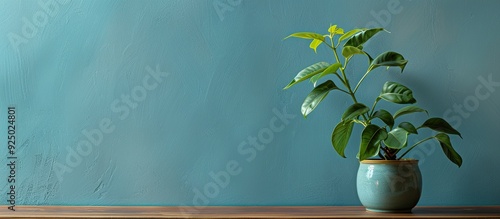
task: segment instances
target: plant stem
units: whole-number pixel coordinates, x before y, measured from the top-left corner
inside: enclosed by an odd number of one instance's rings
[[[413,145],[404,153],[400,156],[401,157],[396,160],[400,160],[402,158],[410,151],[415,147],[420,144],[424,142],[433,138],[435,137],[433,136],[426,138],[422,140],[421,140]]]
[[[346,91],[342,89],[338,88],[338,90],[349,95],[349,92]]]
[[[372,107],[371,112],[369,115],[371,116],[369,117],[373,116],[375,108],[380,99],[378,98],[377,98],[374,103]]]
[[[344,70],[345,66],[344,67],[343,69],[341,66],[340,70],[342,74],[342,76],[341,76],[337,73],[335,73],[335,74],[348,90],[349,91],[346,91],[342,89],[339,88],[339,90],[351,96],[351,97],[355,103],[358,103],[356,98],[353,93],[348,80],[345,74]],[[331,45],[324,41],[322,42],[325,44],[330,48],[333,50],[335,59],[338,62],[336,63],[340,63],[340,62],[336,49],[337,48],[333,46],[333,39],[331,38],[330,37]],[[363,117],[366,120],[364,121],[368,121],[368,120],[364,114]],[[345,64],[346,66],[348,62],[348,61],[347,59]],[[361,123],[365,125],[367,123]]]
[[[343,80],[340,75],[336,72],[335,73],[335,74],[343,84],[344,84]]]
[[[384,156],[386,160],[396,160],[396,158],[397,150],[389,148],[385,146],[381,145],[380,148],[381,149],[383,150],[385,155]]]
[[[345,68],[348,66],[344,66],[340,68],[340,69],[343,79],[342,81],[348,90],[349,94],[354,102],[354,103],[358,103],[358,102],[355,96],[355,92],[352,91],[349,81],[346,76],[345,72]],[[338,64],[340,61],[337,51],[335,47],[330,46],[332,49],[334,53],[334,56]],[[362,116],[366,124],[368,121],[368,119],[364,113]],[[347,65],[347,60],[346,63]]]
[[[362,82],[366,77],[370,71],[367,71],[360,80],[357,84],[354,90],[354,94],[356,92]]]

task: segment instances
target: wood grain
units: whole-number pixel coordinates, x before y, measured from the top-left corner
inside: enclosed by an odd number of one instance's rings
[[[395,214],[366,212],[363,207],[357,206],[247,206],[243,207],[231,206],[220,206],[201,207],[198,209],[191,207],[155,206],[16,206],[16,212],[8,210],[6,206],[1,206],[0,213],[0,218],[495,218],[500,219],[500,206],[462,207],[416,207],[412,213],[399,213]]]

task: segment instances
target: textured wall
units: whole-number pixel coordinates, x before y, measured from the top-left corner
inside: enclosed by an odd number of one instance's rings
[[[0,142],[7,142],[7,106],[16,106],[17,163],[16,182],[17,204],[116,205],[359,205],[355,189],[357,137],[351,140],[346,159],[338,157],[330,145],[330,134],[344,107],[350,105],[350,99],[340,95],[331,95],[305,120],[300,115],[300,106],[311,86],[304,84],[285,91],[281,89],[301,68],[318,61],[333,61],[326,48],[318,48],[318,55],[308,48],[308,42],[295,39],[282,41],[285,36],[298,31],[326,32],[331,22],[347,29],[366,26],[383,26],[392,33],[380,33],[366,48],[374,54],[389,49],[402,53],[409,61],[403,76],[393,69],[386,72],[382,67],[368,77],[376,85],[364,87],[360,99],[371,99],[386,79],[398,81],[412,87],[420,106],[429,110],[433,116],[443,116],[462,132],[464,139],[453,138],[455,147],[465,161],[460,169],[447,160],[437,144],[429,142],[412,154],[421,160],[424,188],[420,205],[500,205],[498,165],[500,118],[500,79],[497,68],[500,55],[498,1],[412,1],[408,0],[376,1],[251,1],[247,0],[89,1],[40,0],[36,1],[2,1],[0,14]],[[0,173],[2,191],[8,191],[7,172],[3,167]],[[359,77],[366,61],[360,60],[351,73]],[[1,143],[2,165],[8,164],[6,144]],[[219,182],[212,177],[227,178],[226,182]]]

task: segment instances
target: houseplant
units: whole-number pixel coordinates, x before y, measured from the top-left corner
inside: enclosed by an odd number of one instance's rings
[[[396,121],[411,113],[429,113],[415,104],[416,100],[411,89],[397,82],[386,82],[370,107],[357,100],[357,94],[363,84],[369,81],[369,73],[380,66],[391,67],[399,67],[402,74],[407,62],[401,54],[391,51],[384,52],[374,58],[364,50],[363,45],[377,34],[386,31],[382,28],[368,29],[364,28],[347,31],[331,24],[326,35],[310,32],[300,32],[294,33],[285,38],[299,38],[311,40],[309,47],[315,52],[319,45],[324,45],[333,51],[334,63],[320,62],[311,65],[300,71],[284,89],[287,89],[301,82],[309,80],[313,85],[313,89],[307,96],[302,104],[301,111],[304,117],[308,116],[322,101],[331,91],[347,94],[354,103],[348,107],[341,116],[340,122],[334,126],[331,138],[333,148],[342,157],[346,157],[344,151],[347,146],[352,133],[354,124],[359,124],[363,127],[359,149],[357,156],[360,162],[357,180],[357,189],[360,200],[367,210],[375,211],[392,212],[410,211],[417,203],[420,197],[421,189],[421,176],[418,167],[418,161],[404,158],[407,153],[422,143],[433,139],[437,140],[448,159],[460,167],[462,163],[462,159],[452,146],[449,135],[457,135],[461,137],[461,134],[442,118],[435,117],[426,119],[420,126],[415,126],[413,121],[401,121],[396,126]],[[354,87],[349,76],[357,72],[348,72],[351,59],[357,56],[365,56],[369,63],[366,71]],[[438,133],[422,139],[412,145],[408,145],[409,136],[418,136],[419,130],[426,128],[434,130]],[[380,109],[376,105],[382,100],[403,106],[392,114],[388,110]],[[326,76],[334,79],[324,80]]]

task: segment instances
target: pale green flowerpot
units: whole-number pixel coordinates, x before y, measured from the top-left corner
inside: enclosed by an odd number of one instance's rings
[[[420,171],[418,165],[418,160],[365,160],[360,162],[357,177],[357,190],[359,199],[368,211],[381,212],[411,212],[411,210],[418,203],[422,189],[422,180]]]

